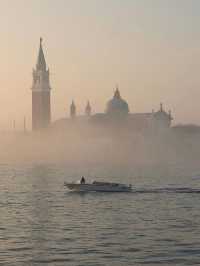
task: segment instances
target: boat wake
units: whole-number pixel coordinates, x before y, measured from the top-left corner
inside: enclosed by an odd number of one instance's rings
[[[132,188],[131,192],[130,190],[129,193],[130,194],[166,194],[200,194],[200,189],[190,188],[183,188],[177,187],[179,188],[149,188],[145,189],[141,188]],[[81,194],[90,193],[101,193],[103,192],[95,191],[78,191],[70,190],[67,192],[71,194],[77,193]],[[112,191],[109,192],[112,194]],[[128,193],[126,192],[125,192],[123,193]],[[115,193],[114,191],[113,193]]]
[[[200,193],[200,189],[191,188],[187,187],[175,187],[171,188],[167,187],[168,188],[152,188],[142,189],[132,188],[132,193],[152,193],[150,194],[159,193],[191,193],[196,194]]]

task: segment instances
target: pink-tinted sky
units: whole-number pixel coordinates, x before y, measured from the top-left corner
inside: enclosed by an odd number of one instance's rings
[[[17,128],[23,127],[23,118],[25,114],[30,125],[31,117],[31,98],[32,68],[35,66],[40,36],[44,39],[43,44],[47,62],[51,73],[52,99],[52,107],[53,119],[66,116],[72,99],[77,103],[79,113],[83,112],[87,99],[91,101],[94,111],[104,111],[107,100],[112,97],[115,84],[118,84],[122,95],[128,102],[132,112],[144,112],[159,108],[159,103],[163,102],[167,110],[171,109],[175,118],[175,123],[195,123],[200,124],[200,47],[200,1],[194,0],[90,0],[0,0],[0,28],[1,38],[0,61],[0,129],[9,129],[12,125],[12,120],[16,119]]]

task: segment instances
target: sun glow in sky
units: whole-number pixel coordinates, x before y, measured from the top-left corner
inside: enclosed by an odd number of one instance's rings
[[[38,50],[40,36],[43,36],[43,45],[47,63],[51,71],[52,103],[53,120],[69,115],[69,105],[73,98],[77,105],[79,113],[83,112],[88,98],[91,102],[94,112],[102,112],[105,108],[106,101],[112,97],[115,85],[118,84],[122,95],[128,102],[131,112],[146,112],[159,108],[159,103],[163,102],[166,110],[171,109],[175,119],[175,123],[200,123],[200,0],[195,0],[90,0],[0,0],[0,28],[1,38],[0,61],[0,129],[11,128],[13,119],[16,119],[17,128],[23,127],[23,118],[25,114],[30,125],[31,117],[31,98],[32,70],[35,66]]]

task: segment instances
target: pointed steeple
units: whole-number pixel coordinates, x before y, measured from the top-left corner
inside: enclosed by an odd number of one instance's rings
[[[70,107],[70,114],[71,118],[74,118],[76,115],[76,107],[74,102],[73,99]]]
[[[39,70],[46,71],[46,63],[43,50],[42,45],[42,38],[40,38],[40,42],[39,49],[38,57],[36,66],[36,70]]]
[[[88,116],[92,115],[91,114],[91,106],[89,101],[88,100],[85,110],[85,114]]]

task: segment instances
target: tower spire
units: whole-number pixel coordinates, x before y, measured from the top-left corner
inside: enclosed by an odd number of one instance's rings
[[[36,66],[36,70],[39,70],[46,71],[46,63],[43,50],[42,43],[43,40],[41,36],[40,39],[40,41],[39,50],[37,62]]]

